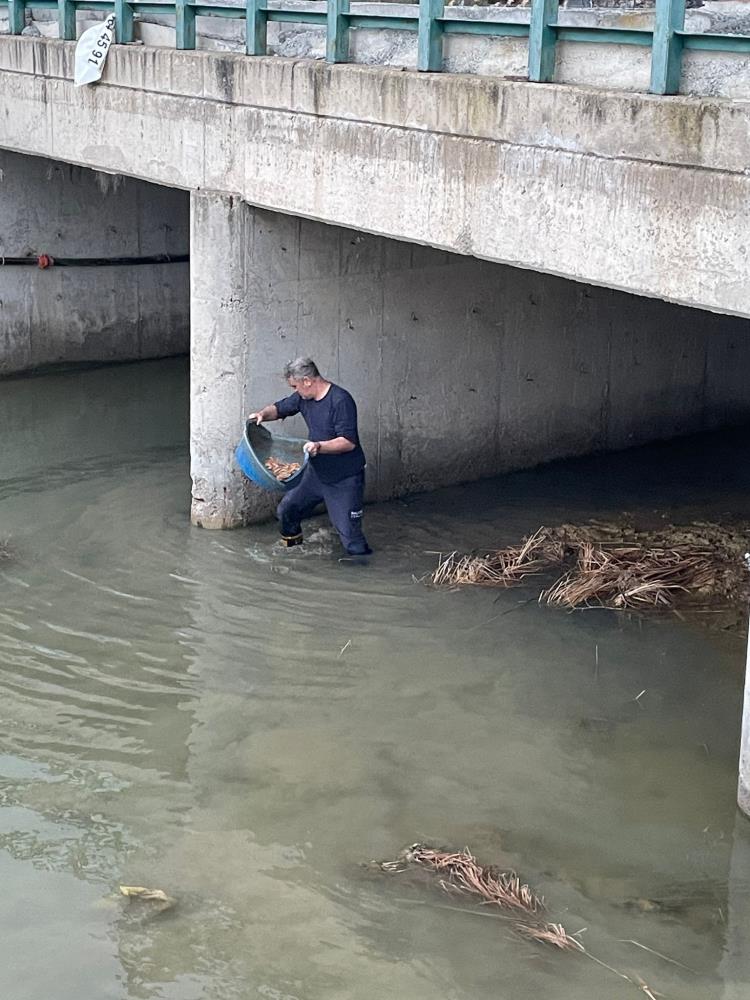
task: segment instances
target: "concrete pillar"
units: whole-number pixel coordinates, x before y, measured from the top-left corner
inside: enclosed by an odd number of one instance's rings
[[[738,812],[735,819],[729,872],[724,953],[718,969],[723,983],[722,1000],[746,1000],[750,993],[750,950],[747,945],[750,922],[750,827],[745,816]]]
[[[247,252],[246,206],[237,199],[205,192],[192,192],[191,197],[191,457],[192,495],[191,518],[194,524],[207,528],[230,528],[268,517],[274,504],[270,496],[247,485],[234,461],[233,453],[242,430],[247,406],[247,382],[251,344],[245,283]]]
[[[738,803],[741,810],[750,818],[750,636],[748,642],[744,695],[739,766],[738,797]]]

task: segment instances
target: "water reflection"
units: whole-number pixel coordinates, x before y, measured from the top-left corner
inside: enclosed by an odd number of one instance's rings
[[[743,644],[672,621],[642,622],[605,612],[565,616],[537,606],[526,591],[435,593],[415,582],[435,561],[428,551],[509,541],[541,524],[647,506],[703,515],[748,504],[741,438],[722,437],[526,473],[373,509],[368,516],[379,553],[369,570],[337,563],[335,541],[323,523],[307,551],[274,552],[274,527],[218,535],[188,526],[186,366],[163,362],[3,383],[0,408],[9,428],[0,457],[0,533],[11,535],[19,557],[0,572],[0,862],[7,891],[3,930],[14,960],[0,967],[0,988],[6,996],[157,998],[426,998],[626,997],[638,989],[584,958],[549,953],[513,937],[505,923],[422,887],[374,877],[360,862],[390,856],[414,840],[472,848],[482,859],[516,867],[547,896],[553,916],[578,931],[594,955],[670,996],[734,999],[744,987],[745,832],[733,809]],[[176,909],[157,914],[116,897],[118,882],[162,887],[179,899]],[[54,945],[43,969],[36,958],[40,937]]]

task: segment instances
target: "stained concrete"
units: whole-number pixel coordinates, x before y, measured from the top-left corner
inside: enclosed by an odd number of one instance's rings
[[[59,363],[121,361],[178,354],[187,351],[189,339],[189,299],[188,264],[93,267],[68,267],[0,266],[0,376]],[[106,175],[63,163],[0,151],[0,256],[35,258],[44,253],[57,258],[96,257],[108,258],[188,253],[188,200],[185,192],[156,187],[133,179]]]
[[[229,528],[268,516],[272,508],[269,496],[248,486],[233,459],[234,448],[243,430],[251,368],[265,356],[266,346],[255,337],[249,326],[251,304],[246,293],[250,260],[246,220],[250,210],[236,199],[194,193],[191,197],[191,428],[192,522],[205,528]]]
[[[750,644],[747,651],[747,659],[745,675],[741,739],[739,761],[739,774],[737,795],[739,807],[746,816],[750,817]]]
[[[19,37],[0,37],[0,146],[191,190],[205,189],[281,212],[711,310],[750,316],[746,221],[750,198],[750,103],[628,94],[455,75],[403,73],[389,69],[118,46],[111,50],[102,84],[76,90],[71,84],[74,44]]]
[[[690,309],[265,211],[204,192],[193,198],[193,518],[198,524],[223,527],[268,515],[268,496],[244,488],[231,456],[245,414],[289,392],[280,375],[284,362],[300,354],[312,354],[325,374],[351,391],[359,405],[361,436],[368,460],[368,498],[382,499],[573,455],[619,448],[750,418],[750,322]]]
[[[360,404],[364,442],[369,458],[369,498],[384,498],[585,452],[620,447],[747,418],[748,323],[721,313],[750,316],[746,224],[750,185],[750,106],[463,77],[298,61],[122,47],[112,49],[103,83],[76,91],[71,84],[73,44],[4,37],[0,42],[0,145],[192,190],[192,422],[193,520],[207,526],[228,527],[268,513],[268,499],[248,492],[231,458],[246,412],[286,391],[278,375],[284,362],[300,352],[314,355],[326,373],[352,390]],[[674,308],[659,299],[713,310]]]
[[[558,45],[554,82],[628,91],[648,91],[650,82],[650,50],[641,46],[560,41]],[[528,67],[528,44],[523,37],[491,37],[451,34],[444,37],[443,66],[445,72],[503,77],[526,78]],[[698,96],[750,98],[750,58],[747,54],[688,50],[683,55],[681,92]],[[417,56],[416,33],[378,29],[355,29],[350,34],[350,63],[416,68]],[[268,53],[288,58],[324,59],[326,28],[308,24],[271,22],[268,26]],[[744,0],[712,0],[701,7],[686,11],[686,30],[696,33],[750,34],[750,20]],[[594,26],[608,28],[653,29],[654,9],[605,9],[593,4],[586,9],[560,9],[557,20],[563,27]],[[209,51],[245,52],[245,30],[243,20],[201,17],[196,19],[197,48]],[[135,16],[135,38],[149,46],[175,47],[174,16],[144,13]],[[470,6],[447,4],[444,16],[528,23],[530,9],[494,4]],[[361,14],[418,16],[417,4],[354,2],[351,11]],[[35,9],[29,30],[50,38],[58,38],[57,13]],[[286,0],[284,8],[324,12],[326,7],[324,0]],[[79,33],[100,16],[93,12],[79,13]],[[0,30],[8,21],[0,11]],[[241,0],[230,0],[232,5],[243,6]]]

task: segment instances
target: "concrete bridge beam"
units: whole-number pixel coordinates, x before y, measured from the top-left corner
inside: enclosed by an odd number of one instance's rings
[[[112,48],[102,82],[93,88],[73,88],[74,43],[0,36],[0,146],[185,189],[211,189],[275,211],[718,312],[750,316],[746,221],[750,195],[750,102],[647,96],[447,74],[419,74],[389,69],[211,52],[190,52],[121,45]]]

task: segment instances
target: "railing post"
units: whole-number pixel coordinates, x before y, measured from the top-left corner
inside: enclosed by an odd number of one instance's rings
[[[115,0],[115,8],[116,26],[115,30],[117,43],[124,44],[133,42],[134,38],[134,31],[133,10],[128,0]],[[65,0],[58,0],[62,3]]]
[[[9,33],[14,34],[21,34],[25,26],[25,0],[8,0]]]
[[[556,22],[559,8],[559,0],[532,0],[529,31],[528,72],[529,80],[535,82],[552,82],[554,78],[556,53],[556,30],[552,26]]]
[[[76,19],[76,13],[75,8],[69,0],[58,0],[58,24],[59,38],[66,40],[75,40],[77,36]]]
[[[675,94],[679,92],[683,43],[681,37],[674,32],[684,30],[685,12],[685,0],[656,0],[651,65],[651,92],[658,94]]]
[[[175,9],[176,49],[189,50],[195,49],[196,34],[195,29],[195,13],[193,7],[185,0],[175,0]]]
[[[552,82],[554,78],[556,53],[556,30],[553,26],[558,18],[559,0],[532,0],[529,31],[528,74],[529,80],[535,82]]]
[[[267,55],[267,15],[264,6],[265,0],[246,0],[246,55]]]
[[[345,15],[349,13],[349,0],[327,0],[327,23],[326,60],[331,63],[337,63],[346,62],[349,57],[349,22]]]
[[[418,47],[418,71],[441,71],[443,58],[443,33],[442,26],[437,19],[444,15],[444,0],[419,0]]]

